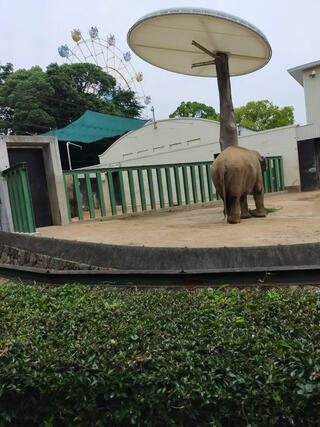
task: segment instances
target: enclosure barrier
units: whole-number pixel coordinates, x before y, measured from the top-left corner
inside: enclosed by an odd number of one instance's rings
[[[170,207],[210,202],[220,198],[213,186],[210,171],[212,162],[197,162],[173,164],[112,168],[86,169],[63,172],[69,218],[70,222],[74,216],[80,220],[91,218],[112,216],[142,211],[156,210]],[[282,157],[267,157],[268,167],[263,176],[265,192],[275,192],[284,190],[284,182]]]
[[[36,231],[35,226],[34,214],[33,209],[29,185],[26,163],[20,163],[20,164],[2,171],[2,175],[6,178],[8,189],[13,225],[14,231],[17,232],[32,233]]]

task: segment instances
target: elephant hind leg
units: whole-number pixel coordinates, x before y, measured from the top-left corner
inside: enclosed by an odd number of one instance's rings
[[[247,195],[243,195],[240,199],[241,214],[240,218],[242,219],[246,219],[251,217],[251,214],[249,212],[247,200]]]
[[[228,196],[227,199],[227,206],[228,214],[227,219],[228,223],[233,224],[240,223],[240,198],[238,197],[232,197]]]
[[[256,206],[256,212],[255,216],[258,217],[264,217],[266,216],[266,212],[264,206],[264,191],[262,186],[262,189],[254,192],[254,198]]]

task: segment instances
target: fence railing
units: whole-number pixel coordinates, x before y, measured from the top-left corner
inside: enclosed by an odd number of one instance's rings
[[[188,163],[115,168],[86,169],[63,172],[69,218],[70,222],[75,216],[80,220],[89,218],[104,217],[142,211],[155,210],[178,206],[210,202],[220,198],[213,186],[210,171],[211,162],[194,162]],[[284,190],[283,166],[282,157],[267,157],[268,168],[264,173],[263,179],[266,193]]]
[[[36,231],[35,226],[34,215],[30,191],[27,170],[25,162],[2,171],[2,175],[6,178],[10,203],[14,231],[19,232],[32,233]]]

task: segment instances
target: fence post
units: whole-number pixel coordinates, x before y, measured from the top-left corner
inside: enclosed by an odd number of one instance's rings
[[[152,209],[156,209],[155,197],[154,192],[153,180],[152,173],[152,169],[150,168],[148,168],[147,171],[148,182],[150,199],[151,207]]]
[[[159,196],[160,208],[164,208],[165,207],[164,196],[162,179],[161,172],[161,168],[157,167],[156,170],[157,180],[158,192]]]
[[[132,170],[130,169],[128,169],[128,177],[130,196],[131,202],[131,206],[132,212],[137,212],[136,200],[135,193],[134,183]]]
[[[113,180],[112,172],[109,170],[107,173],[107,177],[109,192],[111,208],[112,215],[117,215],[117,211],[116,204],[114,187]]]
[[[139,184],[140,196],[142,211],[146,211],[146,202],[144,186],[143,177],[143,170],[139,168],[138,171],[138,180]]]
[[[204,182],[204,178],[202,165],[201,163],[198,167],[199,180],[200,184],[201,199],[202,203],[204,203],[206,202],[206,198]]]
[[[198,203],[198,199],[197,188],[196,181],[195,166],[193,165],[190,166],[191,174],[192,187],[193,193],[193,201],[194,203]]]
[[[126,214],[127,212],[126,198],[125,195],[124,185],[122,171],[120,170],[118,171],[119,181],[120,191],[121,199],[122,213]]]
[[[76,201],[78,212],[78,216],[79,220],[83,220],[83,214],[82,201],[81,197],[79,180],[77,174],[73,174],[73,178],[74,186]]]
[[[95,213],[93,196],[91,182],[90,175],[89,173],[85,173],[85,177],[86,185],[88,200],[90,216],[90,218],[95,218]]]
[[[99,200],[101,215],[103,217],[107,216],[106,215],[106,209],[105,205],[103,188],[102,184],[101,173],[97,171],[96,175],[98,190]]]
[[[284,191],[284,175],[283,164],[283,160],[282,155],[279,159],[279,167],[280,171],[279,169],[280,175],[280,187],[281,191]]]
[[[71,210],[70,206],[69,195],[67,183],[67,176],[64,172],[63,174],[63,178],[65,191],[66,201],[68,216],[69,222],[71,222],[72,221]]]
[[[187,168],[186,166],[182,166],[183,175],[183,179],[184,189],[186,205],[189,205],[190,203],[190,197],[188,181],[188,177]]]
[[[178,166],[174,166],[174,173],[175,181],[176,193],[178,205],[181,206],[182,204],[181,190],[180,185],[179,169]]]
[[[173,207],[173,202],[172,185],[171,180],[170,169],[169,167],[165,167],[165,173],[166,177],[167,189],[168,199],[169,207]]]
[[[29,230],[33,230],[31,232],[35,232],[36,230],[35,229],[34,216],[32,203],[30,191],[28,179],[27,170],[25,167],[21,172],[22,189],[23,189],[24,200],[26,213],[26,218],[27,226],[25,231],[30,232]]]
[[[211,173],[211,168],[210,170],[211,164],[207,163],[206,166],[206,173],[207,183],[208,187],[209,201],[213,201],[214,200],[213,193],[213,187]]]

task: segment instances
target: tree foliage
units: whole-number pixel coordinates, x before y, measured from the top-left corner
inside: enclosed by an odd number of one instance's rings
[[[189,102],[181,102],[180,106],[169,116],[170,118],[181,117],[192,117],[209,119],[213,120],[217,120],[217,114],[214,108],[201,103],[188,101]]]
[[[257,102],[251,101],[246,104],[246,105],[239,108],[235,108],[235,116],[237,124],[243,126],[260,131],[290,125],[294,123],[293,107],[289,106],[286,106],[281,109],[277,106],[273,105],[269,100],[262,100]]]
[[[246,127],[260,131],[290,125],[294,123],[293,107],[289,106],[286,106],[280,109],[279,107],[274,105],[269,100],[262,100],[257,102],[251,101],[244,106],[234,109],[237,126],[238,125]],[[179,117],[193,117],[210,119],[220,121],[220,114],[215,112],[214,108],[201,103],[187,101],[189,102],[182,102],[178,108],[169,116],[170,118]]]
[[[6,133],[10,132],[17,133],[43,133],[51,129],[64,127],[81,116],[88,109],[102,113],[106,113],[129,117],[138,117],[143,107],[135,98],[134,92],[119,89],[114,78],[106,73],[99,67],[93,64],[84,63],[59,65],[52,62],[44,72],[40,67],[36,66],[28,70],[23,69],[14,71],[11,63],[0,67],[0,133]]]

